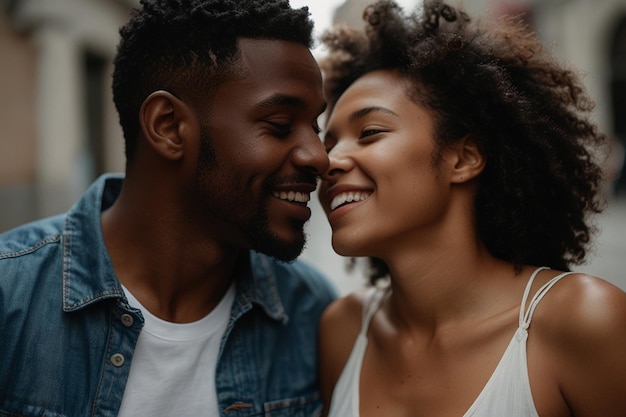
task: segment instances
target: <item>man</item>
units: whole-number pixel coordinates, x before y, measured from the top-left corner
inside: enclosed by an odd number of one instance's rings
[[[126,143],[126,177],[107,175],[97,180],[68,213],[18,228],[0,236],[0,415],[93,416],[311,416],[320,409],[316,369],[317,324],[323,309],[336,297],[333,287],[315,270],[295,260],[304,246],[303,224],[311,217],[307,203],[318,176],[329,164],[318,135],[317,118],[324,108],[321,74],[310,52],[312,26],[307,9],[292,10],[286,0],[257,1],[197,0],[142,0],[142,6],[122,29],[113,78],[113,92]]]

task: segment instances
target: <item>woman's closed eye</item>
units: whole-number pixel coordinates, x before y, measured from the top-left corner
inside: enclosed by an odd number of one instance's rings
[[[371,136],[383,132],[380,130],[373,129],[369,129],[361,132],[360,138],[363,138]]]
[[[383,128],[377,127],[368,127],[363,129],[362,129],[359,135],[359,139],[370,139],[374,136],[384,133],[388,132],[389,130]]]

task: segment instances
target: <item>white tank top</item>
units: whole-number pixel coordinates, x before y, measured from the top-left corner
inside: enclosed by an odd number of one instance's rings
[[[527,310],[525,308],[532,284],[538,272],[549,268],[541,267],[533,272],[526,287],[522,300],[519,317],[519,326],[491,377],[475,401],[462,417],[539,417],[533,402],[527,368],[526,345],[530,323],[536,306],[551,287],[562,278],[572,273],[564,273],[555,277],[539,289],[532,299]],[[359,393],[361,366],[368,342],[367,332],[371,318],[378,309],[389,288],[372,288],[368,293],[364,302],[362,326],[350,356],[340,376],[334,389],[328,417],[359,417]]]

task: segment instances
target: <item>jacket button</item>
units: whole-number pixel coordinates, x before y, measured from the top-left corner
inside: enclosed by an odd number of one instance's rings
[[[121,321],[123,325],[127,327],[131,327],[133,325],[134,321],[133,317],[129,314],[123,314],[121,317]]]
[[[124,364],[125,360],[124,356],[121,354],[117,353],[117,354],[112,355],[110,359],[111,363],[116,367],[120,367]]]

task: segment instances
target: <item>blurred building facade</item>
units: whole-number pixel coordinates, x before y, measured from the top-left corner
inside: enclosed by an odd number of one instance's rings
[[[104,171],[122,171],[124,167],[123,142],[110,92],[110,75],[112,71],[112,60],[117,47],[119,27],[127,21],[131,8],[139,2],[132,0],[0,0],[0,144],[0,231],[30,220],[66,210],[96,176]]]

